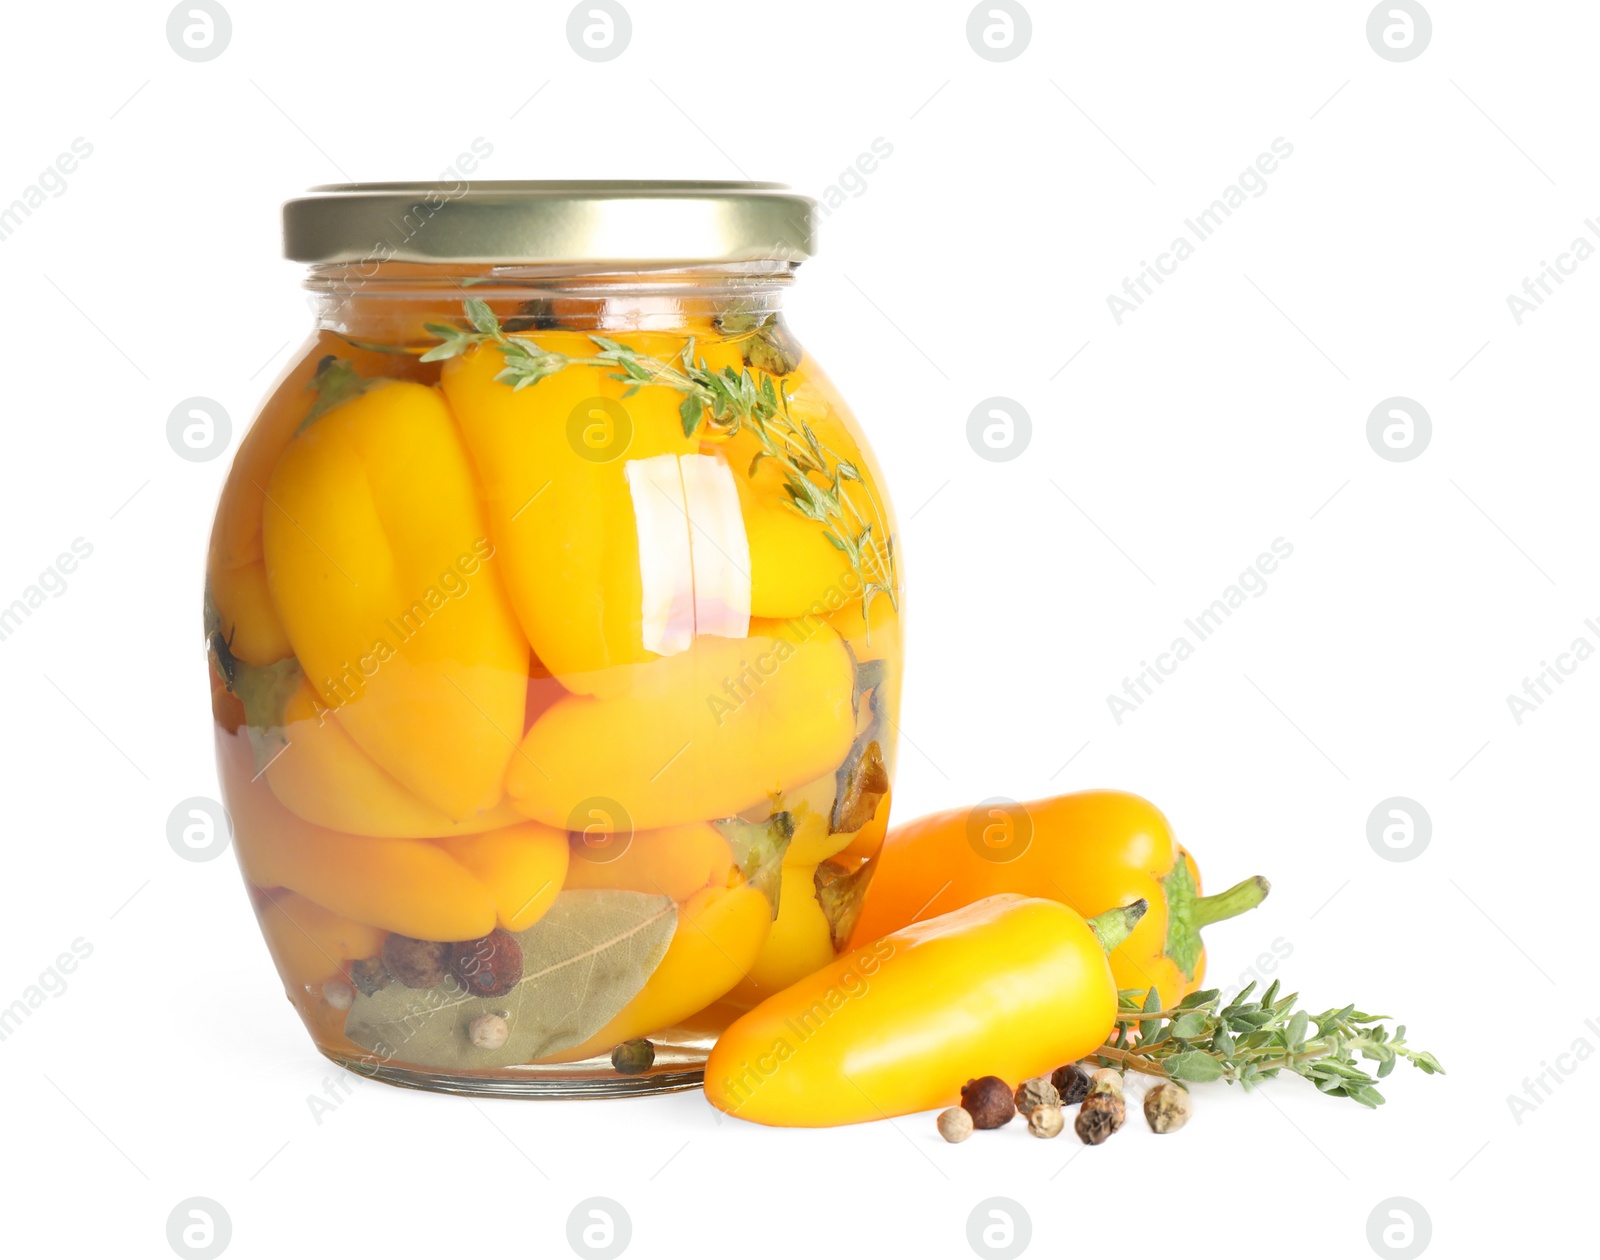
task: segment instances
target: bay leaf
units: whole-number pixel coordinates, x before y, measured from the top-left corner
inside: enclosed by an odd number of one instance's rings
[[[472,997],[453,976],[432,989],[420,990],[391,985],[369,995],[357,993],[344,1029],[351,1041],[380,1056],[426,1067],[452,1069],[502,1067],[527,1063],[582,1043],[606,1025],[643,987],[662,960],[677,926],[677,907],[670,898],[630,890],[571,890],[558,895],[542,919],[515,936],[523,951],[524,975],[511,992],[498,997]],[[507,1042],[495,1051],[474,1047],[467,1032],[472,1020],[482,1014],[500,1014],[510,1027]]]

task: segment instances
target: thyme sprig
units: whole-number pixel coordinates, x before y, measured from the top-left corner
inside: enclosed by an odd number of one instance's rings
[[[1287,1070],[1305,1078],[1330,1097],[1347,1097],[1371,1109],[1386,1101],[1375,1085],[1403,1058],[1429,1075],[1445,1071],[1433,1054],[1406,1046],[1404,1026],[1386,1027],[1387,1016],[1366,1014],[1348,1006],[1313,1015],[1296,1007],[1298,993],[1280,997],[1276,980],[1256,1001],[1248,1000],[1256,985],[1252,982],[1224,1007],[1217,989],[1191,993],[1174,1009],[1162,1009],[1154,987],[1140,1003],[1137,990],[1121,992],[1117,1034],[1095,1054],[1100,1062],[1159,1077],[1189,1082],[1224,1081],[1248,1089]],[[1374,1074],[1357,1065],[1357,1057],[1378,1064]]]
[[[464,303],[468,328],[429,322],[424,328],[440,342],[421,356],[423,362],[451,359],[478,345],[492,342],[499,349],[505,365],[494,379],[520,391],[572,365],[609,368],[611,379],[629,383],[624,399],[646,385],[664,386],[683,394],[678,413],[685,437],[691,437],[703,426],[711,433],[728,437],[748,428],[760,446],[746,473],[753,478],[763,460],[772,459],[782,471],[787,508],[821,525],[829,542],[843,554],[861,583],[863,616],[870,621],[871,603],[881,593],[897,606],[892,538],[880,538],[876,522],[865,516],[851,492],[851,483],[862,484],[861,470],[823,444],[804,418],[792,414],[789,393],[765,370],[713,369],[703,357],[696,359],[694,338],[690,338],[676,362],[664,361],[597,334],[589,334],[598,351],[592,356],[572,356],[543,349],[528,335],[506,332],[487,302],[474,298]]]

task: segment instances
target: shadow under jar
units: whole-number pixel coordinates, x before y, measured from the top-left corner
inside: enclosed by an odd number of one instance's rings
[[[286,254],[309,265],[318,324],[243,438],[220,501],[208,554],[205,618],[220,776],[250,897],[286,991],[322,1054],[386,1082],[460,1093],[553,1096],[634,1094],[696,1085],[708,1050],[733,1017],[833,958],[842,908],[830,889],[874,853],[887,826],[902,659],[901,584],[893,518],[872,456],[847,406],[783,322],[779,299],[811,247],[813,202],[769,184],[489,183],[450,193],[420,185],[344,185],[314,190],[284,207]]]

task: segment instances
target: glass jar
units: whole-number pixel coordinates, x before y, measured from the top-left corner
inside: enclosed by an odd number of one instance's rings
[[[464,1093],[558,1096],[637,1093],[693,1086],[717,1034],[742,1011],[832,959],[840,930],[834,886],[873,853],[887,827],[902,660],[901,585],[894,522],[875,463],[847,406],[783,322],[779,299],[811,247],[813,202],[771,185],[493,183],[445,191],[418,185],[346,185],[317,190],[285,206],[286,254],[307,264],[318,324],[243,438],[221,498],[209,548],[205,616],[220,777],[249,894],[280,977],[319,1050],[339,1063],[391,1083]]]

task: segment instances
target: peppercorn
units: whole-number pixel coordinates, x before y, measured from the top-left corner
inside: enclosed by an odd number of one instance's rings
[[[963,1107],[950,1107],[938,1115],[937,1128],[944,1140],[950,1143],[958,1143],[967,1140],[975,1129],[971,1114]]]
[[[1182,1085],[1169,1081],[1156,1085],[1146,1093],[1143,1102],[1143,1110],[1150,1128],[1154,1133],[1161,1134],[1176,1132],[1188,1122],[1191,1112],[1189,1093]]]
[[[995,1129],[1009,1123],[1017,1113],[1012,1088],[999,1078],[992,1075],[970,1080],[961,1088],[961,1106],[971,1115],[975,1129]]]
[[[1090,1077],[1079,1064],[1068,1064],[1056,1069],[1050,1078],[1052,1084],[1058,1092],[1062,1106],[1079,1104],[1088,1092],[1090,1085]]]
[[[1123,1078],[1121,1072],[1115,1069],[1106,1068],[1092,1072],[1090,1079],[1090,1093],[1109,1093],[1119,1098],[1124,1098]]]
[[[504,1016],[494,1013],[483,1013],[472,1019],[468,1026],[468,1036],[473,1046],[486,1050],[496,1050],[504,1046],[509,1036],[509,1024]]]
[[[443,981],[447,973],[449,946],[446,942],[427,941],[392,933],[386,939],[381,951],[382,964],[390,976],[406,987],[416,989],[432,988]]]
[[[322,985],[322,996],[325,1002],[333,1009],[343,1011],[349,1009],[353,1003],[354,991],[350,985],[341,980],[329,980]]]
[[[1042,1106],[1059,1107],[1061,1102],[1060,1095],[1049,1079],[1041,1076],[1024,1082],[1015,1092],[1014,1098],[1016,1110],[1025,1117],[1030,1116],[1035,1108]]]
[[[365,996],[370,996],[386,987],[391,979],[380,958],[374,957],[353,962],[349,965],[349,981],[356,991]]]
[[[480,997],[497,997],[508,994],[523,977],[523,953],[519,942],[509,932],[497,927],[489,935],[469,941],[457,942],[449,947],[449,968],[470,995]]]
[[[618,1044],[612,1051],[611,1062],[613,1067],[618,1073],[626,1075],[638,1075],[648,1071],[652,1067],[655,1060],[655,1048],[649,1040],[644,1038],[638,1038]]]
[[[1075,1132],[1085,1144],[1094,1145],[1102,1143],[1122,1126],[1125,1119],[1126,1110],[1120,1074],[1110,1070],[1103,1070],[1095,1073],[1088,1093],[1081,1104],[1074,1124]]]
[[[1061,1107],[1042,1103],[1029,1112],[1027,1117],[1029,1133],[1040,1138],[1054,1138],[1062,1132],[1065,1122]]]
[[[1075,1132],[1086,1145],[1099,1145],[1120,1128],[1125,1118],[1125,1103],[1120,1099],[1108,1095],[1087,1097],[1080,1108],[1074,1123]]]

